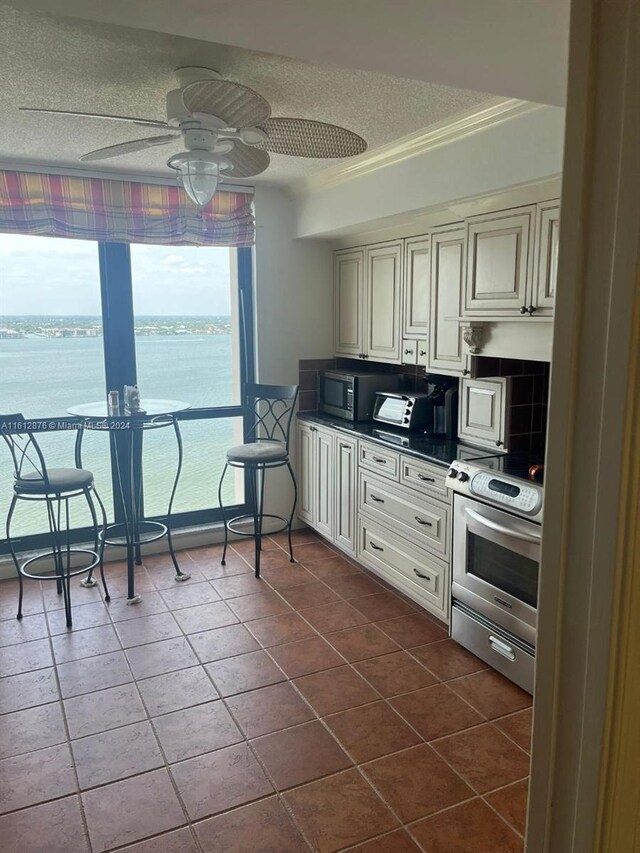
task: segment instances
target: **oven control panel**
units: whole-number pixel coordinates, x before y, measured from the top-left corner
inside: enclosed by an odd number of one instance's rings
[[[543,498],[543,490],[538,484],[485,469],[478,464],[456,461],[450,466],[445,484],[452,490],[465,495],[478,497],[488,503],[508,509],[516,514],[541,521]]]

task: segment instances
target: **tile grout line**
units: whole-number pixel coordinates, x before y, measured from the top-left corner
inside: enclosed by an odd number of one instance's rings
[[[70,731],[65,707],[62,694],[62,689],[58,672],[52,638],[49,633],[48,637],[51,649],[53,664],[53,669],[57,687],[65,731],[66,737],[66,745],[68,750],[72,765],[76,783],[76,794],[82,822],[86,844],[89,851],[93,851],[93,845],[90,837],[87,819],[84,806],[84,802],[81,795],[80,781],[74,754],[71,745]],[[45,610],[45,621],[48,632],[50,628],[48,614]]]
[[[334,648],[338,655],[342,656],[338,649],[335,649],[329,638],[331,635],[340,631],[349,629],[338,629],[338,631],[333,631],[323,635],[320,631],[307,620],[303,613],[293,606],[290,603],[282,593],[267,580],[264,581],[267,587],[286,603],[288,609],[285,613],[295,613],[309,626],[313,633],[310,638],[303,638],[299,641],[293,640],[294,641],[289,640],[284,643],[278,643],[274,646],[263,646],[261,642],[258,639],[256,635],[254,635],[249,626],[250,622],[262,619],[275,618],[279,615],[286,615],[284,614],[277,614],[273,617],[268,616],[262,617],[258,617],[258,619],[249,620],[246,622],[239,618],[232,608],[229,609],[234,612],[234,616],[236,622],[232,624],[242,625],[257,641],[261,650],[266,652],[268,658],[272,661],[275,666],[283,675],[285,679],[283,683],[289,683],[293,687],[295,692],[310,709],[316,720],[320,721],[325,730],[328,731],[332,738],[347,755],[352,762],[355,768],[359,771],[360,775],[369,786],[375,791],[377,796],[380,797],[387,807],[391,810],[392,814],[397,817],[394,811],[380,794],[369,780],[360,769],[360,766],[353,759],[350,753],[340,742],[328,726],[325,721],[315,710],[308,701],[300,692],[297,687],[293,682],[294,678],[289,678],[287,675],[270,653],[270,649],[274,649],[280,646],[292,643],[305,641],[304,639],[320,638],[325,640],[333,648]],[[360,661],[353,661],[353,662],[346,660],[344,664],[340,664],[340,666],[345,665],[349,666],[352,671],[369,685],[380,698],[373,699],[371,702],[366,702],[356,706],[354,708],[364,707],[370,704],[374,704],[382,700],[390,707],[395,716],[396,716],[406,724],[418,737],[422,743],[430,745],[430,742],[426,741],[420,733],[416,731],[410,723],[404,719],[400,713],[391,705],[389,700],[396,697],[388,697],[382,696],[376,688],[367,680],[366,676],[364,676],[356,670],[354,665]],[[265,766],[263,766],[262,762],[252,746],[251,740],[244,732],[241,726],[239,726],[233,714],[230,710],[225,700],[230,697],[220,696],[220,699],[236,725],[238,725],[240,734],[242,734],[245,742],[261,768],[265,774],[266,778],[269,779],[275,790],[275,794],[286,810],[288,814],[289,810],[284,802],[280,792],[274,786],[271,777]],[[322,578],[318,578],[314,575],[314,581],[307,581],[310,583],[319,582],[336,594],[337,594],[339,599],[349,604],[357,609],[352,603],[354,601],[363,596],[357,596],[356,599],[348,599],[335,590]],[[430,674],[436,679],[436,684],[441,684],[446,685],[446,682],[442,681],[423,664],[422,661],[417,660],[411,653],[410,649],[400,646],[396,653],[403,651],[407,653],[410,657],[413,660],[423,669]],[[483,723],[477,725],[483,725],[485,721],[493,725],[493,721],[489,719],[475,708],[468,702],[464,698],[459,696],[454,690],[450,692],[457,696],[457,698],[469,705],[476,713],[480,713],[480,716],[483,717]],[[179,632],[178,636],[186,638],[190,648],[195,649],[189,638],[190,636],[185,630],[179,622],[175,619]],[[323,558],[317,558],[310,562],[315,562],[324,559],[331,559],[336,555],[352,564],[357,572],[361,571],[357,564],[352,561],[348,560],[340,553],[336,552],[336,554]],[[155,588],[155,592],[158,593],[161,600],[167,608],[166,612],[173,616],[174,612],[170,605],[167,604],[162,593],[162,588]],[[198,657],[198,664],[194,664],[194,668],[197,665],[202,667],[215,688],[215,681],[205,667],[206,663],[200,660],[196,652],[196,657]],[[153,718],[151,718],[145,702],[141,696],[141,699],[147,718],[150,722],[155,737],[157,738],[155,727],[153,723]],[[116,627],[116,634],[122,650],[127,661],[127,666],[131,672],[131,667],[128,660],[127,649],[125,649]],[[327,774],[309,782],[299,786],[293,786],[293,788],[286,790],[291,790],[297,787],[304,787],[320,779],[324,779],[337,774]],[[169,770],[169,774],[173,782],[173,778],[170,771],[170,766],[167,762],[165,753],[160,743],[159,746],[165,762],[165,767]],[[373,625],[381,629],[385,633],[383,628],[377,623],[367,617],[366,614],[361,614],[368,620],[364,625]],[[388,617],[387,619],[379,620],[381,622],[389,621],[393,619],[401,618],[405,615],[414,615],[412,612],[398,616]],[[203,576],[208,584],[210,584],[217,593],[214,582],[217,578],[207,578]],[[249,804],[250,803],[244,803],[239,806],[237,806],[232,809],[221,812],[218,814],[223,814]],[[302,723],[295,726],[290,726],[278,731],[285,731],[291,728],[295,728],[306,723]],[[188,816],[188,814],[186,814],[187,820],[187,824],[191,827],[193,835],[193,825]],[[514,780],[514,781],[507,783],[503,788],[511,786],[512,785],[521,780]],[[250,564],[245,559],[241,553],[237,555],[251,568]],[[406,750],[396,750],[386,755],[395,755]],[[403,821],[399,820],[400,827],[407,829],[407,825]],[[520,710],[527,710],[525,709],[519,709],[519,710],[503,716],[506,717],[519,713]],[[134,678],[133,682],[139,694],[138,685],[138,680]],[[381,592],[393,592],[387,589],[381,585]],[[505,821],[510,827],[511,825],[494,809],[500,818],[500,819]],[[287,556],[288,552],[283,547],[276,543]],[[71,739],[68,732],[68,726],[67,728],[67,738],[70,746]],[[220,600],[224,603],[232,599],[223,599],[221,596]],[[458,733],[456,732],[448,734],[442,737],[448,737]],[[386,756],[378,756],[370,761],[374,761],[379,758],[383,758]],[[243,691],[240,693],[247,693],[259,688],[254,688],[249,691]],[[239,655],[229,655],[226,659],[236,657]],[[110,617],[111,621],[109,624],[118,625]],[[186,605],[187,608],[199,605],[195,604]],[[521,751],[526,752],[519,745],[514,743],[517,747],[518,746]],[[509,737],[506,733],[499,729],[497,730],[508,737]],[[281,589],[295,588],[295,586],[284,587]],[[420,614],[420,610],[416,609],[413,613]],[[56,667],[56,679],[57,677],[57,665],[54,661],[54,667]],[[306,568],[303,563],[298,563],[301,567]],[[152,578],[150,575],[150,582],[155,586]],[[456,775],[459,775],[455,769],[451,768]],[[161,640],[153,640],[152,643],[163,641]],[[58,688],[61,697],[61,693],[58,679]],[[133,778],[136,776],[144,774],[135,774],[134,777],[126,777],[127,778]],[[483,795],[476,794],[477,797],[483,798]],[[241,598],[245,596],[234,596],[234,598]],[[429,643],[426,644],[422,643],[418,646],[429,645]],[[365,571],[364,573],[368,578],[369,573]],[[382,655],[375,655],[374,658],[384,656]],[[325,672],[331,670],[321,670],[318,672]],[[315,673],[305,673],[305,675],[312,675]],[[179,795],[179,800],[182,805],[182,799]],[[387,832],[378,837],[390,834]],[[396,596],[402,600],[404,600],[404,597]],[[186,810],[183,804],[183,811],[186,813]],[[294,823],[297,827],[297,822],[294,818]],[[160,615],[158,614],[148,614],[149,616],[154,615]],[[61,698],[57,701],[63,703]],[[489,794],[495,791],[491,791],[485,793]],[[148,678],[152,678],[156,676],[148,676]],[[502,788],[498,788],[493,790],[501,790]],[[51,646],[51,637],[49,637],[50,644]],[[160,673],[160,675],[165,674],[170,674],[168,673]],[[266,733],[269,734],[276,734],[277,732],[272,733]],[[146,642],[145,644],[141,644],[141,646],[147,645]],[[240,656],[241,656],[247,653],[241,653]],[[428,613],[423,615],[428,617]],[[389,652],[386,654],[391,654],[394,652]],[[89,691],[89,693],[95,692],[97,691]],[[416,691],[408,691],[408,693],[414,692]],[[352,709],[342,709],[347,711]],[[464,729],[460,731],[465,731],[469,729]],[[413,747],[408,747],[407,749],[415,748]],[[314,571],[310,570],[312,575]],[[305,584],[300,584],[298,586],[302,586]],[[208,629],[212,631],[217,629]],[[301,678],[306,676],[297,676]],[[242,694],[233,694],[237,696]],[[363,762],[364,765],[369,762]],[[345,770],[341,770],[340,772],[345,772]],[[340,848],[344,850],[349,848]],[[400,695],[408,695],[406,694],[397,694]],[[456,679],[448,679],[452,681]],[[64,711],[64,703],[63,705],[63,713]],[[338,711],[334,713],[342,713]],[[166,712],[170,714],[174,712]],[[66,721],[66,713],[65,715],[65,723]],[[75,760],[74,762],[74,770],[75,768]],[[149,773],[153,771],[145,771]],[[273,795],[265,795],[269,797]],[[190,560],[192,559],[189,553]],[[194,559],[194,564],[197,565]],[[376,593],[368,593],[371,594],[378,594]],[[123,620],[126,621],[133,621],[131,620]],[[191,632],[194,633],[201,633],[199,632]],[[165,639],[172,639],[170,638],[162,638]],[[86,694],[78,694],[81,695],[88,695]],[[71,752],[72,756],[73,759],[73,752]],[[435,622],[437,620],[430,620]],[[498,729],[495,725],[494,728]],[[238,574],[244,574],[243,572]],[[233,575],[229,576],[233,578]],[[179,610],[184,608],[178,608]],[[47,612],[45,609],[45,615]],[[224,627],[223,625],[218,627]],[[197,704],[203,704],[202,702]],[[131,724],[125,724],[126,726]],[[475,727],[469,727],[474,729]],[[510,737],[509,740],[513,740]],[[420,744],[416,744],[417,747]],[[200,754],[206,754],[205,752]],[[120,779],[115,781],[121,781]],[[105,784],[111,784],[110,782]],[[252,801],[256,803],[256,800]],[[350,845],[351,848],[354,845]],[[435,642],[440,642],[436,640]],[[414,648],[419,648],[415,646]],[[121,728],[121,726],[116,728]],[[81,797],[80,799],[82,803]],[[77,770],[76,775],[77,777]]]

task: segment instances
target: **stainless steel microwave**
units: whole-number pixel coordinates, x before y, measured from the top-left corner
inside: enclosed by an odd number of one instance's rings
[[[398,391],[401,378],[397,374],[387,373],[359,373],[336,371],[321,371],[319,386],[319,408],[322,412],[351,421],[368,421],[372,419],[377,391]]]

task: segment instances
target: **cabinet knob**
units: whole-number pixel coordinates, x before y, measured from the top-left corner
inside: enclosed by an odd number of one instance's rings
[[[424,350],[420,350],[418,355],[422,357],[427,355],[427,352]]]
[[[464,376],[466,376],[470,374],[470,372],[467,368],[463,369],[462,374]]]
[[[499,447],[503,445],[503,442],[501,440],[497,440],[495,445]]]
[[[523,306],[521,306],[519,310],[520,310],[521,315],[524,315],[528,313],[528,309],[527,308],[524,304]]]
[[[405,349],[404,352],[405,355],[411,355],[413,351],[410,349]]]
[[[536,310],[536,306],[532,305],[530,305],[527,310],[528,310],[529,315],[533,315],[533,314]]]

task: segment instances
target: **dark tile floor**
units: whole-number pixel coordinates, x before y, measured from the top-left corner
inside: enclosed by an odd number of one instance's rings
[[[252,576],[250,542],[236,547],[222,568],[218,546],[183,552],[180,557],[193,579],[178,586],[165,556],[148,558],[136,574],[142,604],[126,606],[126,567],[110,563],[107,568],[113,601],[105,606],[98,589],[73,588],[74,629],[68,632],[54,584],[27,583],[25,618],[15,621],[16,581],[0,583],[0,853],[94,853],[122,849],[135,853],[286,853],[351,850],[363,853],[522,853],[531,725],[531,698],[451,641],[441,625],[309,532],[297,533],[294,566],[277,540],[266,540],[261,581]]]

